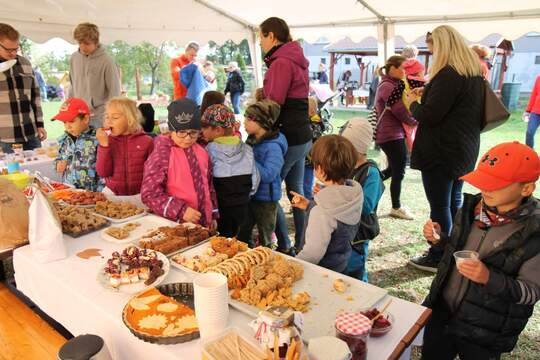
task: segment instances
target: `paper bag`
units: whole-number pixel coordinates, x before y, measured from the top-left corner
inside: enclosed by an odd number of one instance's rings
[[[28,203],[25,196],[22,191],[17,188],[13,183],[4,179],[0,179],[0,251],[15,248],[28,242],[28,228],[29,224],[28,209]]]
[[[30,246],[34,257],[38,262],[43,263],[51,262],[65,258],[67,254],[63,238],[62,227],[55,211],[44,193],[36,187],[35,194],[29,209],[29,236]]]

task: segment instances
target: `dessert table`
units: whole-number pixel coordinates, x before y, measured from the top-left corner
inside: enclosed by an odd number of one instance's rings
[[[125,305],[133,295],[115,292],[103,288],[97,280],[99,272],[112,252],[122,250],[126,245],[112,243],[102,240],[99,231],[76,239],[64,236],[68,257],[59,261],[43,264],[36,261],[29,246],[20,247],[14,251],[13,261],[17,288],[27,296],[46,313],[60,323],[74,335],[90,333],[102,336],[114,359],[146,359],[151,358],[163,360],[172,359],[201,359],[200,340],[174,345],[158,345],[147,343],[133,336],[122,321],[122,311]],[[385,336],[378,338],[370,338],[368,342],[368,359],[389,359],[408,358],[409,346],[421,331],[430,314],[430,310],[416,304],[393,297],[389,310],[395,318],[392,330]],[[254,333],[247,324],[253,319],[231,307],[228,325],[240,328],[249,334]],[[191,275],[172,267],[162,283],[191,282]],[[82,258],[75,254],[90,248],[101,249],[102,257]],[[388,295],[377,304],[380,309],[389,299]]]

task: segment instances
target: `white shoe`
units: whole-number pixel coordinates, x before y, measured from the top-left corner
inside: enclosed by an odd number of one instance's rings
[[[390,214],[388,214],[392,217],[405,220],[414,220],[414,218],[412,214],[407,209],[402,207],[403,208],[395,209],[391,209]]]

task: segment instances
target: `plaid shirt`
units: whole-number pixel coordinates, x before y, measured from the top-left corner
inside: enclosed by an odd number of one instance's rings
[[[38,84],[35,78],[31,64],[27,59],[21,56],[17,56],[17,63],[10,69],[4,72],[0,72],[0,141],[10,143],[22,143],[27,142],[37,136],[37,127],[44,127],[42,115],[40,92]]]

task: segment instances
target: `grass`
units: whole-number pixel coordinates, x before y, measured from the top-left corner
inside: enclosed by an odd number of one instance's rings
[[[389,190],[385,191],[379,207],[381,230],[380,236],[371,242],[367,266],[371,283],[388,290],[390,294],[419,304],[426,296],[433,278],[431,274],[420,271],[407,265],[409,258],[422,254],[428,247],[421,235],[421,229],[425,221],[429,216],[429,206],[425,197],[419,171],[408,169],[403,183],[402,202],[414,212],[416,220],[410,221],[396,220],[383,215],[388,213],[391,209]],[[505,355],[502,359],[515,359],[528,360],[537,359],[540,346],[540,306],[536,306],[535,311],[512,353]],[[524,143],[526,125],[521,119],[521,111],[516,111],[506,124],[490,132],[482,134],[480,155],[484,153],[490,148],[499,143],[517,140]],[[343,111],[335,110],[332,122],[336,132],[349,119],[356,116],[366,116],[367,112]],[[55,138],[62,134],[63,128],[62,123],[46,121],[46,126],[50,138]],[[50,119],[58,110],[61,103],[57,102],[45,103],[43,107],[45,119]],[[166,109],[158,108],[156,116],[166,115]],[[373,150],[368,156],[378,160],[379,153]],[[463,188],[465,192],[476,192],[473,188],[467,185]],[[537,189],[536,196],[539,197],[540,193]]]

